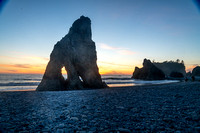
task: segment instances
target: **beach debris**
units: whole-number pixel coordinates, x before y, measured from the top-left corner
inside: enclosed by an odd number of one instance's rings
[[[70,120],[76,121],[80,120],[76,117],[71,117]]]
[[[59,41],[56,44],[50,56],[50,60],[46,68],[43,78],[41,82],[38,86],[36,90],[39,91],[49,91],[66,90],[73,89],[94,88],[103,88],[108,87],[105,82],[102,82],[101,75],[99,74],[99,70],[96,62],[97,58],[95,42],[91,39],[92,35],[91,28],[91,20],[87,17],[81,16],[80,18],[75,21],[70,29],[68,34]],[[65,80],[62,74],[61,70],[64,66],[67,72],[67,79]]]

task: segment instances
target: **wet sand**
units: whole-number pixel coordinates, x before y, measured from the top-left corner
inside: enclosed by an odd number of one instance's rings
[[[200,132],[200,82],[191,82],[185,83],[179,83],[160,85],[141,86],[125,87],[119,87],[103,89],[91,90],[60,91],[48,92],[25,91],[15,92],[0,92],[0,132],[40,132],[38,131],[47,132],[56,132],[60,133],[67,132],[83,132],[81,133],[90,132],[136,132],[159,132],[163,131],[172,132]]]

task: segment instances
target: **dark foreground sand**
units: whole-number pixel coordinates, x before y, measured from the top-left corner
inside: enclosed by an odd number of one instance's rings
[[[163,85],[146,86],[113,88],[105,89],[91,90],[56,92],[0,92],[0,131],[11,132],[27,132],[56,132],[60,133],[67,132],[79,132],[83,133],[88,132],[157,132],[165,131],[170,132],[200,132],[200,82],[191,82],[187,83],[179,83]]]

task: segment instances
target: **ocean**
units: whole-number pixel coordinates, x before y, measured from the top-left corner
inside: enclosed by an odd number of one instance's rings
[[[41,80],[43,75],[41,74],[0,74],[0,91],[32,91],[36,89]],[[179,82],[179,80],[161,80],[151,81],[137,80],[131,79],[131,75],[102,75],[103,82],[104,81],[105,81],[109,87],[113,87],[128,86],[148,85],[153,84],[163,84],[168,83]],[[66,78],[67,78],[66,75],[62,75]]]

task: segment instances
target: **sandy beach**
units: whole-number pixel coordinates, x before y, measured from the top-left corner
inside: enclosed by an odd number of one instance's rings
[[[160,85],[126,87],[118,87],[105,89],[89,90],[62,91],[44,92],[29,91],[11,92],[0,92],[0,132],[56,132],[60,133],[69,132],[82,132],[80,133],[91,132],[158,132],[164,131],[171,132],[200,132],[200,82],[190,82],[186,83],[183,82],[179,83]]]

